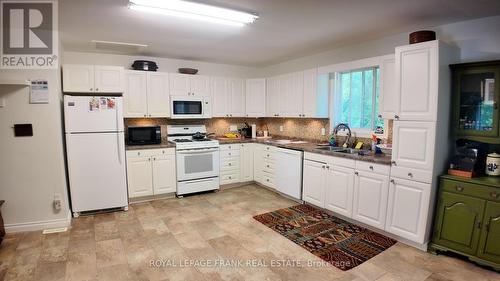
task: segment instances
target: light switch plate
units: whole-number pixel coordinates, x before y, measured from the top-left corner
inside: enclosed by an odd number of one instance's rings
[[[6,107],[5,106],[5,98],[0,98],[0,108]]]
[[[280,125],[279,129],[281,133],[282,132],[284,131],[283,125]]]

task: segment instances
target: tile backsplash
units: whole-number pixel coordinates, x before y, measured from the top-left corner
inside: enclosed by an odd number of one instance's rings
[[[162,130],[162,137],[166,139],[167,133],[166,125],[196,124],[206,124],[208,133],[215,133],[216,136],[221,136],[230,132],[230,126],[234,124],[238,128],[244,127],[244,121],[251,125],[256,124],[258,131],[268,130],[270,136],[289,138],[298,138],[313,141],[328,141],[328,137],[330,129],[329,119],[301,118],[223,118],[201,119],[190,119],[184,120],[161,118],[153,118],[149,119],[143,118],[127,118],[125,121],[125,127],[132,126],[161,125]],[[389,143],[392,138],[392,121],[389,121],[388,136]],[[358,138],[358,141],[362,141],[368,145],[371,139]],[[325,135],[321,134],[323,128],[327,131]]]

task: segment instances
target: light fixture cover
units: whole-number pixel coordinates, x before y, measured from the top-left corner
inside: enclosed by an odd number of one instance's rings
[[[129,0],[129,8],[136,10],[147,12],[156,13],[185,18],[235,26],[242,26],[254,22],[258,17],[258,15],[246,12],[234,10],[226,8],[218,7],[201,3],[179,0]]]

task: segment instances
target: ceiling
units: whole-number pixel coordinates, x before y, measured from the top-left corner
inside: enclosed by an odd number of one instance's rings
[[[206,2],[258,13],[260,17],[256,22],[244,27],[236,27],[200,22],[131,10],[127,8],[128,0],[65,0],[59,2],[60,35],[65,50],[78,51],[124,53],[254,66],[265,66],[302,56],[313,54],[343,45],[366,41],[379,37],[450,23],[500,14],[500,1],[494,0],[349,0],[203,0]],[[100,40],[147,44],[148,47],[140,50],[98,49],[90,40]]]

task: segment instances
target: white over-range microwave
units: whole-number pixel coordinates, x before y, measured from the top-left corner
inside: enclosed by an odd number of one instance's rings
[[[197,97],[175,96],[171,96],[171,102],[170,100],[171,110],[171,119],[199,119],[210,118],[212,117],[211,102],[211,97]]]

